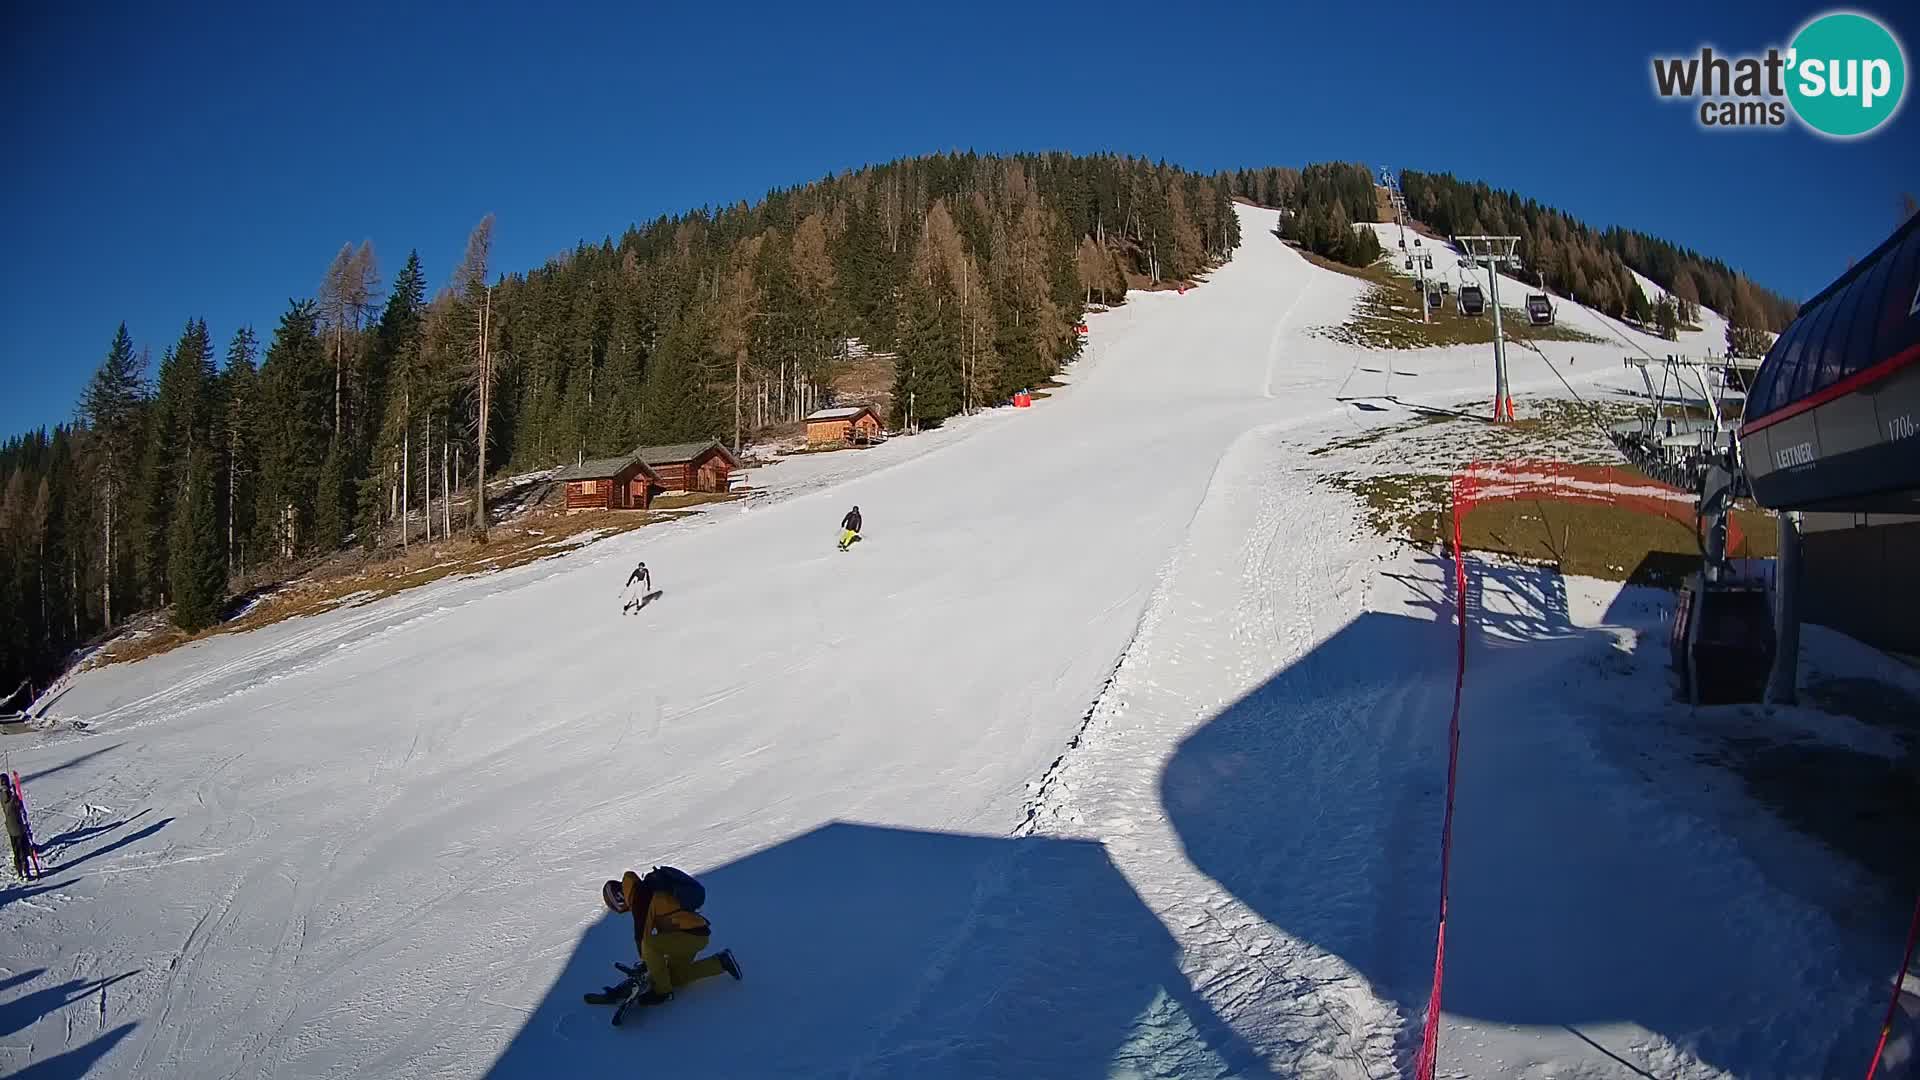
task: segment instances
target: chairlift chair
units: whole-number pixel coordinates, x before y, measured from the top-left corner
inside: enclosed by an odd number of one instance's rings
[[[1434,266],[1433,260],[1431,254],[1424,255],[1424,268],[1431,270]]]

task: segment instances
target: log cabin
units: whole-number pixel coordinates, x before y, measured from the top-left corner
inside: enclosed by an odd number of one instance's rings
[[[879,441],[883,433],[883,426],[879,416],[871,407],[863,406],[823,409],[808,415],[805,419],[808,447],[815,448],[848,444],[866,444]]]
[[[642,446],[636,452],[636,456],[656,476],[663,490],[683,492],[727,493],[731,486],[731,473],[741,467],[738,459],[716,440],[660,446]]]
[[[636,452],[624,456],[584,461],[558,470],[552,477],[553,482],[565,483],[566,510],[647,509],[655,493],[663,488],[660,476],[651,469]]]

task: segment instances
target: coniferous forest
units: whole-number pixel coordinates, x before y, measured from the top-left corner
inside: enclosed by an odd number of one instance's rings
[[[370,242],[343,246],[311,295],[252,326],[218,332],[191,315],[155,360],[124,326],[102,329],[104,353],[69,423],[9,439],[0,456],[0,695],[27,678],[42,686],[76,648],[132,613],[162,607],[189,633],[217,622],[238,584],[350,544],[385,545],[437,495],[442,535],[457,527],[485,537],[484,477],[632,450],[635,445],[697,440],[751,441],[756,423],[792,422],[825,403],[833,372],[854,347],[893,354],[892,424],[915,430],[996,403],[1057,373],[1081,347],[1075,328],[1089,303],[1121,303],[1128,289],[1187,280],[1230,254],[1240,241],[1228,180],[1121,156],[967,154],[922,157],[845,173],[739,204],[659,218],[525,272],[499,274],[491,264],[493,219],[480,221],[450,275],[436,279],[418,251],[386,268]]]
[[[1525,281],[1543,274],[1546,287],[1604,313],[1645,323],[1662,323],[1663,317],[1633,282],[1628,268],[1652,280],[1673,296],[1678,309],[1666,318],[1686,323],[1701,305],[1728,316],[1730,345],[1739,353],[1764,352],[1765,339],[1754,332],[1783,330],[1799,309],[1795,302],[1757,285],[1721,262],[1646,234],[1621,228],[1594,229],[1565,213],[1482,183],[1468,183],[1447,175],[1403,171],[1400,182],[1411,215],[1444,235],[1520,235],[1519,253],[1526,267],[1518,275]]]
[[[370,241],[341,247],[314,290],[261,324],[221,334],[192,316],[155,360],[124,325],[114,330],[69,423],[9,439],[0,453],[0,693],[61,670],[72,650],[133,613],[163,608],[188,633],[218,622],[234,591],[351,544],[391,546],[405,524],[485,537],[485,488],[476,478],[629,451],[638,444],[718,439],[735,446],[831,402],[833,375],[857,353],[892,357],[890,424],[912,431],[991,405],[1055,375],[1081,348],[1075,328],[1088,305],[1122,303],[1128,290],[1190,280],[1229,255],[1241,241],[1232,198],[1283,209],[1283,236],[1326,258],[1364,267],[1382,254],[1374,234],[1350,226],[1377,220],[1378,198],[1367,166],[1339,163],[1202,175],[1137,158],[1054,154],[995,157],[964,153],[905,159],[774,192],[761,200],[656,219],[518,274],[492,267],[492,217],[479,221],[449,275],[436,279],[417,250],[388,272]],[[1628,229],[1595,230],[1555,209],[1452,176],[1404,172],[1402,185],[1414,216],[1444,234],[1517,233],[1528,272],[1590,307],[1670,328],[1702,304],[1731,315],[1730,343],[1788,323],[1796,307],[1717,261]],[[1653,311],[1630,284],[1629,266],[1672,292],[1678,307]],[[437,496],[437,527],[419,524]]]

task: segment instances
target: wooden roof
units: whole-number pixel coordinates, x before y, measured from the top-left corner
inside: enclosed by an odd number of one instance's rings
[[[616,476],[636,464],[652,479],[658,479],[657,475],[642,461],[636,452],[621,456],[587,460],[574,465],[565,467],[555,472],[550,479],[557,482],[566,482],[605,479]]]
[[[634,453],[649,466],[673,465],[690,462],[712,450],[718,450],[732,467],[739,468],[739,460],[717,440],[655,446],[642,446]]]
[[[836,408],[819,410],[806,416],[805,422],[851,421],[864,414],[873,414],[878,420],[878,415],[871,406],[862,405],[855,407]]]

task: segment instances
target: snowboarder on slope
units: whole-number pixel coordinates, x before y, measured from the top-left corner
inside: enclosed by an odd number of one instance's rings
[[[860,538],[862,523],[860,508],[856,505],[845,516],[841,524],[843,535],[839,543],[839,549],[845,551]]]
[[[631,573],[626,583],[623,601],[623,613],[636,612],[645,605],[646,599],[651,591],[651,575],[645,564],[642,560]]]
[[[741,967],[730,949],[696,960],[696,955],[710,944],[711,927],[703,916],[682,906],[656,867],[644,879],[630,869],[619,882],[608,880],[603,888],[603,899],[612,911],[633,915],[636,944],[651,985],[648,991],[634,1000],[636,1004],[651,1005],[671,1000],[675,988],[722,973],[742,979]],[[608,1001],[620,1000],[628,986],[610,988],[602,997]]]
[[[12,785],[11,778],[0,772],[0,815],[3,815],[15,874],[24,881],[32,878],[31,839],[22,805]]]

